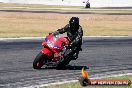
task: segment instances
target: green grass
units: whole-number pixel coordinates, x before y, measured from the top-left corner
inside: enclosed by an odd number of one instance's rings
[[[78,83],[80,82],[75,82],[77,83],[71,83],[59,85],[50,86],[46,87],[41,87],[44,88],[132,88],[132,85],[128,86],[98,86],[100,85],[96,86],[91,86],[83,87]],[[115,77],[105,78],[106,79],[117,79],[130,80],[132,81],[132,76],[123,76],[119,77]]]

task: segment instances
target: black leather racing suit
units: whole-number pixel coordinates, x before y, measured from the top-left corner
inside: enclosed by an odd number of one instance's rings
[[[67,36],[69,40],[70,41],[69,46],[73,47],[74,45],[74,48],[70,48],[71,50],[72,51],[68,54],[71,55],[76,54],[75,59],[77,59],[78,55],[80,50],[83,50],[81,49],[82,41],[83,31],[81,26],[79,24],[79,29],[75,30],[77,31],[72,32],[70,29],[70,25],[68,23],[66,26],[62,28],[57,30],[60,34],[67,32]]]

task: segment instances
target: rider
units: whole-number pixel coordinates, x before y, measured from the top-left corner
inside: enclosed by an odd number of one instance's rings
[[[61,34],[67,32],[67,37],[70,42],[66,47],[67,51],[68,51],[66,55],[64,55],[64,59],[67,55],[71,55],[74,57],[72,59],[76,60],[78,57],[79,51],[83,49],[81,49],[82,41],[83,31],[81,26],[79,24],[79,18],[77,17],[72,17],[69,22],[69,24],[68,24],[64,27],[60,29],[59,29],[54,33],[58,33],[56,34],[60,33]],[[74,47],[74,48],[71,47],[75,46]]]

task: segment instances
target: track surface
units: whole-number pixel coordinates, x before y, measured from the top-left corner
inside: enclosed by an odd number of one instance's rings
[[[34,70],[32,67],[32,63],[35,57],[39,52],[41,48],[41,43],[42,39],[34,40],[6,40],[0,41],[0,88],[4,87],[5,88],[9,88],[24,87],[50,83],[55,82],[75,79],[77,79],[75,78],[82,74],[80,73],[83,66],[85,66],[85,69],[89,71],[90,77],[94,76],[98,74],[106,74],[106,75],[122,73],[132,73],[132,38],[84,38],[83,47],[82,45],[83,50],[84,51],[80,52],[79,57],[76,61],[72,61],[69,66],[68,65],[65,69],[59,70],[52,68],[43,68],[40,70]]]
[[[20,12],[24,13],[22,12],[31,13],[50,13],[54,14],[52,13],[63,14],[95,14],[108,15],[132,15],[132,13],[109,13],[105,12],[107,13],[102,12],[104,13],[100,12],[65,12],[55,11],[51,11],[39,10],[41,11],[35,10],[0,10],[0,12]]]

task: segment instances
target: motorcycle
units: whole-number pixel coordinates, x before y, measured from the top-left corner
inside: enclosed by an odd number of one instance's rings
[[[48,66],[63,67],[69,64],[69,63],[72,59],[69,58],[71,57],[64,58],[64,55],[66,51],[66,47],[65,46],[69,44],[69,40],[65,37],[61,36],[63,35],[52,33],[51,33],[47,36],[46,37],[42,43],[43,49],[42,47],[41,51],[36,57],[33,63],[33,68],[36,69],[40,69],[43,65]]]

